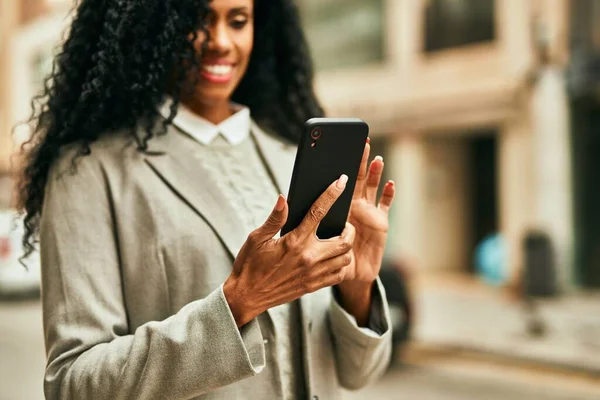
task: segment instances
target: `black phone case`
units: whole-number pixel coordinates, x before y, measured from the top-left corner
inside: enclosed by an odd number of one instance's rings
[[[326,239],[340,235],[344,229],[348,216],[364,149],[369,131],[368,125],[362,119],[320,118],[314,118],[307,121],[298,147],[288,197],[289,212],[287,221],[280,234],[284,235],[297,227],[309,211],[310,207],[327,188],[343,174],[347,175],[349,179],[344,191],[321,222],[317,231],[317,236],[321,239]],[[315,141],[311,136],[311,132],[316,128],[321,128],[322,136]]]

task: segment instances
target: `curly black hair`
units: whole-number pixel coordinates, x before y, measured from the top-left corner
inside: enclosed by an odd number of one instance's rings
[[[157,134],[164,134],[176,115],[182,92],[193,89],[186,77],[198,75],[199,57],[193,46],[198,30],[208,34],[203,24],[210,9],[210,0],[80,0],[73,8],[73,20],[65,41],[54,61],[51,74],[46,78],[43,92],[33,100],[31,120],[33,135],[23,146],[24,163],[18,189],[19,208],[24,215],[24,239],[25,257],[33,252],[38,231],[48,173],[63,146],[74,143],[80,144],[80,150],[72,162],[91,153],[90,145],[106,132],[129,129],[140,151],[147,151],[147,143],[154,135],[152,126],[145,126],[146,136],[140,139],[135,133],[141,121],[155,121],[167,90],[174,99],[170,114]],[[253,118],[263,127],[293,141],[297,141],[304,122],[309,118],[323,116],[323,111],[313,91],[313,67],[297,8],[292,0],[255,0],[254,23],[254,45],[247,71],[231,99],[249,107]]]

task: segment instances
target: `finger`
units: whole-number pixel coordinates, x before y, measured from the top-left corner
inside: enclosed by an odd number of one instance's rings
[[[356,234],[356,230],[354,226],[347,222],[344,230],[340,236],[333,238],[322,240],[319,239],[316,245],[317,249],[316,253],[319,254],[316,262],[321,262],[344,254],[348,252],[352,249]]]
[[[364,149],[362,158],[358,174],[354,192],[353,198],[358,198],[364,195],[365,188],[367,176],[368,165],[368,161],[370,153],[370,139],[368,138]]]
[[[329,274],[323,281],[323,287],[329,287],[340,284],[341,283],[345,280],[347,275],[349,271],[349,267],[348,266],[341,268],[341,269]]]
[[[388,214],[392,204],[395,197],[395,185],[394,181],[389,180],[384,186],[381,198],[379,204],[379,208],[387,214]]]
[[[327,214],[331,207],[343,192],[346,186],[348,179],[348,175],[342,175],[339,179],[331,184],[327,189],[315,202],[311,207],[309,211],[300,224],[293,232],[297,237],[304,238],[315,234],[318,226],[321,221]]]
[[[315,292],[326,287],[330,287],[338,284],[343,282],[348,273],[349,267],[343,267],[332,272],[326,273],[327,274],[317,277],[319,278],[314,278],[307,283],[306,291],[310,293]]]
[[[351,264],[352,260],[352,252],[347,252],[338,256],[321,262],[315,265],[310,273],[311,279],[314,281],[322,281],[327,279],[330,275],[335,273]]]
[[[266,221],[249,236],[253,237],[258,243],[261,243],[271,239],[282,229],[285,224],[288,214],[288,209],[287,202],[284,196],[280,194],[278,197],[276,204]]]
[[[365,192],[365,197],[368,202],[372,204],[376,204],[377,194],[380,182],[384,167],[383,159],[381,156],[377,156],[371,163],[368,173]]]

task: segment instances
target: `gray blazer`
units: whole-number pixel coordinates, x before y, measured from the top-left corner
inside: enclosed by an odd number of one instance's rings
[[[270,350],[256,320],[238,330],[223,294],[222,284],[231,272],[232,261],[246,238],[228,205],[220,196],[194,153],[196,143],[172,126],[168,133],[149,141],[149,154],[139,153],[125,134],[107,135],[92,145],[92,154],[79,160],[75,175],[68,172],[75,148],[67,148],[53,167],[49,175],[41,223],[41,238],[43,317],[47,358],[44,388],[47,399],[275,399],[274,384],[259,374],[265,367],[265,352]],[[377,281],[383,335],[375,335],[359,328],[337,308],[333,307],[330,288],[300,298],[305,376],[309,398],[334,399],[340,398],[340,387],[357,389],[377,379],[387,367],[391,350],[389,312],[381,284]],[[259,149],[280,190],[284,193],[289,184],[296,148],[266,134],[254,124],[253,133]]]

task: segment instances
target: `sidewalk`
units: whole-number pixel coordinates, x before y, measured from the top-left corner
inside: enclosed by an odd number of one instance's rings
[[[511,357],[538,363],[552,364],[557,367],[588,372],[595,375],[600,374],[600,293],[585,294],[581,293],[567,297],[537,302],[538,314],[545,327],[545,334],[536,337],[528,332],[530,314],[523,303],[509,296],[505,290],[488,287],[472,278],[456,276],[424,276],[417,279],[414,292],[416,296],[416,324],[414,336],[417,341],[432,345],[486,352],[505,357]]]

